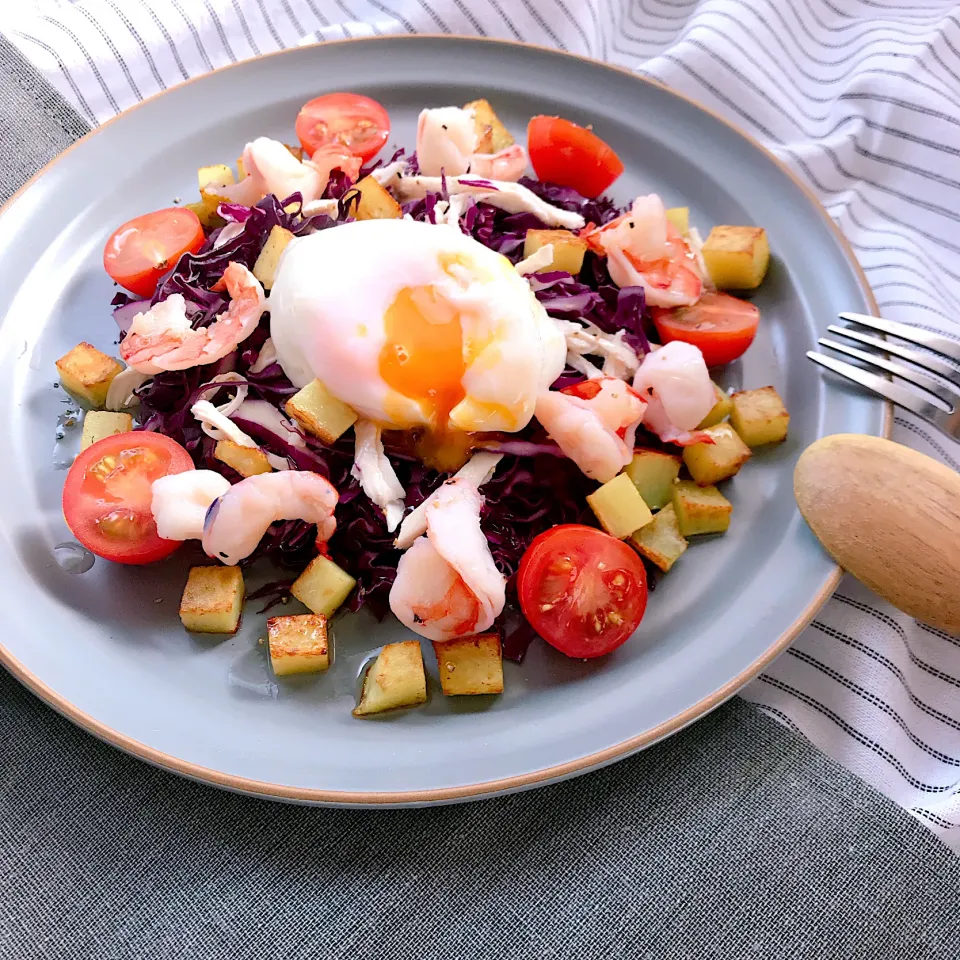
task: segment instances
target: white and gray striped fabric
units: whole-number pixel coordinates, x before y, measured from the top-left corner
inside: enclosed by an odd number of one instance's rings
[[[4,10],[0,28],[91,123],[99,123],[148,95],[214,68],[291,45],[329,39],[404,32],[483,34],[551,45],[623,64],[700,100],[759,137],[813,188],[852,243],[887,317],[960,336],[960,163],[960,5],[949,0],[580,0],[106,0],[22,0]],[[908,810],[960,852],[960,640],[921,626],[848,579],[796,644],[745,691],[744,696],[795,729]],[[960,469],[960,449],[906,412],[897,411],[894,438]]]

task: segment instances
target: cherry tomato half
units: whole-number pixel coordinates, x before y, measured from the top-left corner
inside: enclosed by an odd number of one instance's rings
[[[562,118],[541,115],[531,118],[528,127],[528,150],[531,163],[539,179],[570,187],[585,197],[596,197],[611,186],[624,170],[624,165],[613,149],[591,131]]]
[[[647,603],[646,572],[641,558],[625,543],[597,529],[577,524],[555,526],[535,538],[524,553],[518,572],[518,591],[522,612],[535,631],[558,650],[573,658],[591,658],[605,655],[623,644],[633,633],[641,622]]]
[[[66,523],[77,540],[94,553],[110,561],[127,564],[147,564],[168,556],[180,546],[180,542],[159,538],[151,508],[153,481],[163,476],[182,473],[195,468],[188,451],[171,439],[153,432],[136,431],[104,438],[80,453],[67,474],[63,492],[63,511]]]
[[[111,278],[130,292],[145,297],[152,296],[160,279],[174,266],[182,254],[198,252],[204,241],[203,229],[196,214],[185,208],[174,207],[156,211],[132,219],[115,230],[105,245],[103,258],[104,268]]]
[[[390,120],[386,109],[377,101],[362,95],[344,92],[328,94],[316,98],[303,105],[297,117],[295,130],[303,148],[310,157],[321,147],[332,144],[343,147],[366,162],[372,159],[384,146],[390,134]]]
[[[693,306],[670,309],[652,307],[651,314],[662,343],[678,340],[692,344],[700,349],[708,367],[720,366],[740,357],[753,342],[759,324],[759,310],[754,304],[723,293],[707,292]]]

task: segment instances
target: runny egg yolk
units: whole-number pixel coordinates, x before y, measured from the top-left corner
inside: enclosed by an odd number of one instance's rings
[[[466,369],[460,316],[449,303],[438,297],[431,287],[408,287],[401,290],[384,315],[384,329],[386,340],[379,357],[379,372],[384,382],[399,394],[416,401],[437,430],[445,429],[449,413],[465,396],[462,380]]]

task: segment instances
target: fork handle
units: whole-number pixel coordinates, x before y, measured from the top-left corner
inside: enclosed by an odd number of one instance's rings
[[[927,456],[889,440],[864,435],[840,434],[816,440],[799,458],[794,474],[794,492],[801,513],[830,556],[843,568],[908,615],[951,634],[960,634],[960,475]]]

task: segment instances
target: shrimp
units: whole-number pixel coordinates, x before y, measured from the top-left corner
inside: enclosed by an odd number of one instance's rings
[[[154,481],[151,488],[152,493],[151,508],[159,536],[165,539],[182,541],[202,538],[205,519],[210,505],[229,490],[230,484],[226,478],[214,471],[198,469],[165,476]]]
[[[235,565],[253,552],[271,524],[278,521],[298,519],[318,525],[317,543],[328,541],[337,528],[334,513],[339,494],[327,479],[319,474],[307,471],[287,471],[250,476],[232,486],[209,507],[204,524],[202,542],[204,552],[228,565]]]
[[[166,370],[180,370],[214,362],[228,355],[244,340],[253,333],[267,307],[263,288],[251,272],[240,263],[230,262],[224,272],[223,279],[231,299],[228,309],[206,327],[194,329],[186,315],[186,305],[182,294],[173,294],[143,313],[135,316],[127,334],[120,345],[120,355],[128,365],[144,374],[156,374]]]
[[[714,405],[716,400],[713,386],[701,351],[695,346],[679,341],[673,341],[647,355],[642,362],[634,378],[633,387],[647,402],[647,411],[643,424],[663,441],[675,443],[683,446],[709,439],[707,435],[695,429]]]
[[[472,635],[489,629],[504,608],[506,580],[495,565],[488,543],[480,527],[480,511],[483,500],[475,485],[462,478],[449,481],[438,488],[426,512],[427,534],[416,540],[399,561],[396,580],[391,588],[389,599],[391,610],[409,628],[425,638],[439,642]]]
[[[302,161],[296,158],[283,143],[266,137],[259,137],[245,146],[242,157],[242,162],[246,175],[239,183],[217,187],[217,195],[247,206],[252,206],[269,193],[282,200],[299,191],[305,203],[319,199],[325,190],[331,171],[338,167],[355,179],[362,161],[337,145],[323,147],[310,159]]]
[[[607,259],[608,271],[618,287],[639,286],[644,287],[647,305],[669,307],[693,304],[700,298],[704,283],[697,259],[682,236],[667,219],[662,201],[656,194],[635,199],[630,212],[602,226],[582,235],[592,250]]]
[[[417,161],[421,173],[428,176],[456,176],[467,172],[476,149],[478,140],[474,118],[471,111],[454,106],[421,110],[418,122],[416,146]]]
[[[516,182],[522,177],[527,165],[527,152],[520,144],[514,144],[496,153],[490,154],[477,153],[470,159],[469,174],[489,179],[511,182]]]
[[[576,387],[577,393],[561,391],[545,391],[537,397],[535,416],[551,437],[586,476],[601,482],[612,480],[632,459],[636,428],[645,416],[646,404],[624,381],[608,377],[589,381]]]

